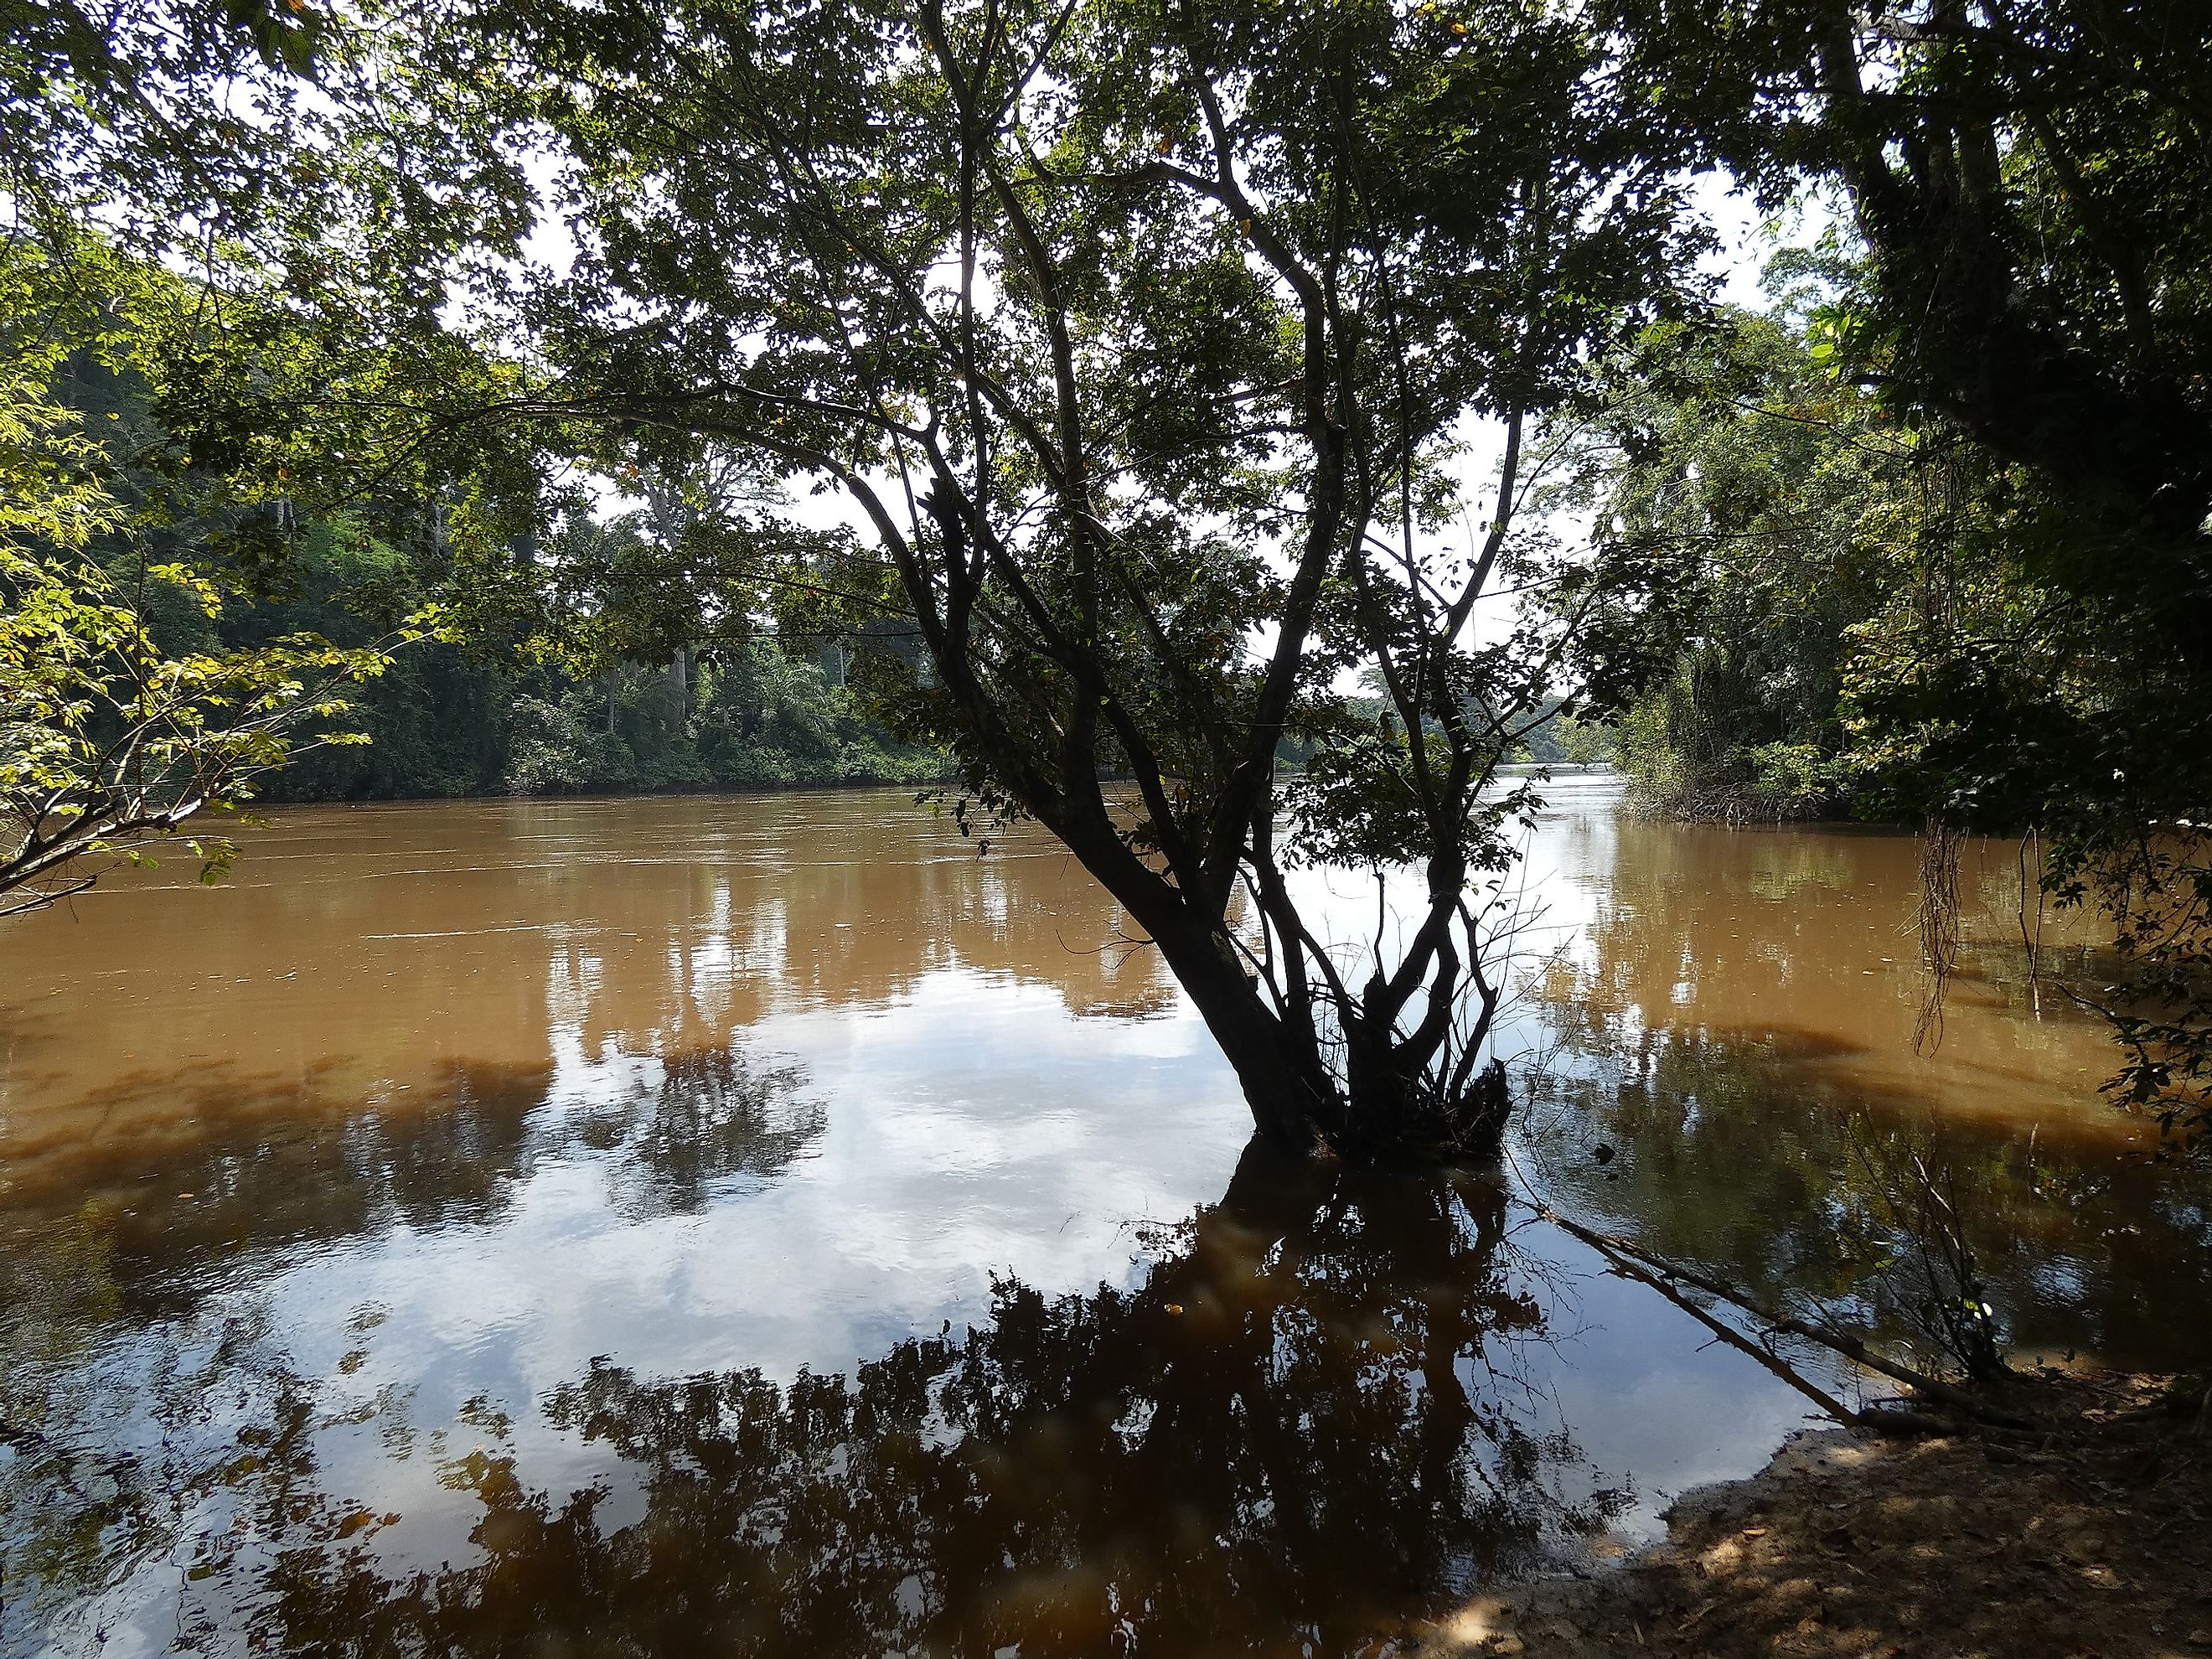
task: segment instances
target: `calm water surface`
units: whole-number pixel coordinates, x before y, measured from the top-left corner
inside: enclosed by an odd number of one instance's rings
[[[1331,1179],[1249,1152],[1248,1112],[1200,1023],[1109,902],[1060,852],[1016,835],[986,857],[896,793],[284,811],[222,889],[140,877],[0,931],[0,1649],[13,1653],[1340,1654],[1381,1644],[1514,1576],[1601,1559],[1650,1534],[1672,1493],[1756,1468],[1804,1415],[1801,1397],[1508,1200],[1531,1188],[1590,1220],[1909,1340],[1913,1295],[1887,1175],[1919,1160],[1949,1172],[2010,1340],[2132,1364],[2203,1364],[2212,1241],[2201,1183],[2155,1167],[2094,1094],[2112,1058],[2097,1026],[2022,982],[2013,852],[1970,855],[1967,962],[1933,1055],[1914,1051],[1913,842],[1838,830],[1727,831],[1620,820],[1603,778],[1565,778],[1530,842],[1519,999],[1503,1040],[1529,1097],[1504,1171]],[[1371,888],[1310,874],[1315,902],[1371,915]],[[2074,966],[2081,942],[2045,923],[2046,961]]]

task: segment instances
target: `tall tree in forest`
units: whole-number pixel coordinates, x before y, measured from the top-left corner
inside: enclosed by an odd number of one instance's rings
[[[2212,578],[2212,197],[2204,188],[2203,157],[2212,144],[2212,15],[2194,0],[1910,0],[1870,7],[1835,0],[1613,1],[1612,11],[1638,62],[1672,71],[1666,89],[1716,155],[1777,195],[1824,175],[1842,186],[1869,255],[1863,284],[1833,315],[1851,368],[1875,377],[1893,404],[1950,419],[2005,462],[2029,465],[2084,518],[2083,532],[2044,550],[2054,581],[2083,593],[2133,599],[2152,591],[2203,598]],[[2157,625],[2163,642],[2202,663],[2212,659],[2212,611],[2175,605]]]

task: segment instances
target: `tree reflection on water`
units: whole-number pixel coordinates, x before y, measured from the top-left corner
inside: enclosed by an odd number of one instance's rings
[[[99,1651],[106,1622],[209,1652],[859,1654],[1341,1652],[1476,1589],[1575,1555],[1628,1501],[1581,1451],[1544,1388],[1569,1295],[1514,1238],[1495,1176],[1291,1169],[1249,1152],[1222,1200],[1180,1225],[1147,1231],[1128,1282],[1058,1297],[1006,1278],[971,1328],[924,1331],[842,1374],[741,1368],[690,1376],[599,1363],[541,1392],[412,1400],[421,1371],[354,1371],[383,1312],[356,1310],[344,1358],[310,1364],[263,1294],[291,1265],[403,1233],[455,1232],[454,1255],[489,1247],[536,1175],[567,1171],[593,1238],[751,1202],[816,1153],[829,1119],[799,1070],[726,1048],[641,1064],[626,1085],[564,1094],[550,1070],[457,1069],[441,1098],[397,1112],[210,1138],[157,1172],[117,1164],[91,1192],[12,1190],[0,1218],[0,1650]],[[1994,1301],[2019,1340],[2108,1340],[2126,1353],[2157,1339],[2150,1289],[2211,1315],[2204,1187],[2049,1135],[2028,1139],[1879,1099],[1806,1042],[1653,1029],[1591,1012],[1566,1039],[1523,1162],[1575,1210],[1782,1302],[1808,1297],[1902,1335],[1881,1265],[1899,1249],[1868,1146],[1904,1146],[1957,1175]],[[1558,1156],[1577,1136],[1607,1144],[1606,1160]],[[442,1540],[426,1552],[409,1529],[419,1504]],[[710,1270],[757,1279],[760,1262],[707,1257]],[[703,1318],[680,1297],[647,1317]]]
[[[15,1188],[0,1212],[0,1652],[58,1613],[79,1625],[147,1564],[170,1558],[188,1589],[176,1615],[178,1640],[217,1641],[246,1594],[243,1568],[273,1549],[359,1534],[375,1512],[317,1489],[316,1433],[338,1421],[301,1375],[256,1293],[263,1277],[329,1244],[392,1231],[496,1225],[531,1172],[556,1160],[588,1160],[601,1170],[611,1212],[629,1220],[700,1212],[718,1194],[775,1181],[820,1139],[827,1115],[797,1070],[720,1049],[679,1054],[657,1065],[655,1080],[569,1109],[549,1103],[550,1068],[453,1067],[440,1096],[398,1114],[299,1115],[279,1133],[207,1140],[143,1168],[118,1160],[88,1191]],[[101,1645],[96,1621],[80,1633],[89,1650]]]
[[[166,1229],[117,1209],[16,1216],[0,1374],[15,1443],[0,1462],[0,1531],[11,1603],[0,1647],[37,1634],[96,1649],[104,1607],[157,1620],[202,1650],[339,1653],[722,1650],[764,1654],[1055,1653],[1330,1650],[1484,1584],[1572,1554],[1627,1501],[1586,1467],[1524,1360],[1547,1333],[1540,1269],[1511,1245],[1503,1188],[1480,1174],[1333,1175],[1248,1153],[1224,1200],[1179,1226],[1150,1230],[1132,1283],[1056,1298],[1001,1279],[987,1320],[903,1341],[846,1375],[653,1376],[601,1363],[532,1403],[590,1481],[549,1484],[497,1402],[470,1401],[456,1432],[416,1433],[398,1407],[369,1423],[395,1457],[424,1456],[473,1509],[473,1559],[429,1568],[386,1546],[398,1516],[329,1458],[327,1435],[386,1407],[337,1407],[327,1378],[302,1377],[249,1295],[259,1250],[401,1226],[495,1224],[518,1176],[553,1156],[596,1162],[617,1215],[635,1219],[692,1212],[787,1171],[823,1128],[800,1073],[723,1053],[671,1065],[631,1097],[556,1109],[522,1077],[459,1077],[438,1111],[330,1126],[245,1147],[210,1147],[181,1173],[194,1200]]]
[[[1797,1036],[1656,1029],[1587,1006],[1562,1019],[1563,1048],[1534,1086],[1539,1137],[1554,1142],[1540,1162],[1546,1185],[1579,1218],[1624,1233],[1664,1257],[1699,1264],[1768,1305],[1822,1310],[1940,1370],[1953,1356],[1930,1341],[1911,1170],[1924,1168],[1944,1185],[2005,1344],[2028,1357],[2075,1350],[2122,1366],[2190,1369],[2203,1363],[2203,1332],[2212,1324],[2212,1173],[2156,1161],[2114,1138],[2100,1122],[1998,1123],[1942,1111],[1924,1097],[1876,1092],[1852,1070],[1853,1052]],[[1556,1155],[1575,1142],[1606,1145],[1607,1160]]]
[[[697,814],[631,802],[581,817],[497,882],[471,876],[520,845],[496,814],[451,817],[460,881],[238,890],[240,925],[188,944],[223,985],[289,951],[329,975],[314,986],[130,1002],[131,1044],[112,1041],[90,989],[0,1009],[10,1119],[0,1154],[0,1652],[996,1654],[1348,1653],[1473,1589],[1565,1558],[1625,1507],[1614,1463],[1657,1488],[1756,1465],[1797,1410],[1673,1358],[1704,1335],[1613,1285],[1554,1283],[1560,1238],[1511,1230],[1494,1179],[1285,1170],[1249,1157],[1219,1202],[1126,1249],[1112,1225],[1154,1191],[1128,1168],[1182,1156],[1207,1073],[1180,1060],[1158,974],[1111,951],[1112,907],[1045,858],[981,860],[916,834],[886,858],[880,805],[825,798]],[[1582,849],[1604,898],[1581,972],[1564,956],[1538,991],[1552,1058],[1515,1158],[1559,1208],[1790,1307],[1813,1303],[1909,1344],[1913,1284],[1888,1266],[1910,1247],[1883,1176],[1913,1158],[1953,1179],[2002,1328],[2031,1354],[2077,1346],[2126,1364],[2197,1368],[2212,1315],[2212,1177],[2151,1167],[2066,1091],[2094,1084],[2102,1035],[1964,975],[1940,1054],[1911,1054],[1917,995],[1890,920],[1911,889],[1909,841],[1809,831],[1750,835],[1621,822]],[[143,949],[131,917],[89,910],[73,962]],[[750,1048],[816,1020],[820,1078]],[[975,1261],[1020,1262],[965,1329]],[[1122,1016],[1089,1045],[1036,1012]],[[406,819],[361,817],[346,832],[407,846]],[[623,828],[688,836],[640,862]],[[1578,1297],[1596,1340],[1565,1345]]]
[[[616,1212],[631,1220],[700,1212],[732,1184],[757,1186],[774,1182],[808,1152],[827,1127],[827,1108],[805,1093],[805,1075],[794,1065],[750,1065],[736,1049],[711,1048],[678,1054],[661,1061],[659,1081],[650,1095],[620,1096],[611,1104],[589,1111],[574,1127],[578,1140],[596,1150],[614,1153],[606,1170]]]
[[[528,1489],[505,1458],[478,1456],[464,1473],[484,1503],[479,1565],[391,1580],[368,1549],[288,1555],[271,1580],[286,1648],[314,1652],[538,1652],[569,1640],[591,1651],[841,1654],[926,1652],[1296,1651],[1302,1636],[1326,1650],[1477,1584],[1531,1569],[1603,1525],[1624,1495],[1592,1487],[1563,1428],[1541,1428],[1541,1402],[1514,1381],[1516,1345],[1542,1337],[1545,1313],[1513,1270],[1502,1188],[1481,1176],[1317,1176],[1253,1153],[1223,1203],[1179,1230],[1136,1286],[1052,1299],[1002,1280],[988,1323],[902,1343],[849,1376],[802,1374],[785,1386],[750,1370],[668,1381],[600,1365],[544,1402],[551,1418],[639,1472],[644,1516],[620,1528],[603,1524],[604,1488],[565,1494]]]
[[[15,1193],[0,1259],[0,1647],[94,1651],[110,1616],[205,1650],[343,1654],[725,1651],[790,1654],[1343,1651],[1478,1589],[1574,1556],[1628,1501],[1581,1452],[1542,1385],[1569,1294],[1513,1239],[1497,1177],[1288,1168],[1251,1151],[1221,1200],[1178,1226],[1149,1230],[1128,1283],[1057,1297],[1006,1278],[973,1328],[915,1335],[842,1375],[742,1369],[683,1377],[600,1363],[539,1395],[410,1407],[413,1376],[303,1368],[258,1292],[286,1263],[406,1231],[499,1229],[535,1171],[586,1170],[609,1231],[708,1212],[787,1180],[828,1126],[802,1073],[732,1050],[702,1050],[641,1069],[630,1087],[562,1098],[549,1072],[456,1071],[444,1098],[400,1115],[296,1121],[284,1136],[210,1142],[152,1182],[124,1168],[76,1207]],[[2203,1210],[2148,1170],[1923,1118],[1824,1074],[1821,1054],[1703,1033],[1618,1029],[1595,1015],[1547,1086],[1555,1109],[1614,1149],[1607,1162],[1534,1157],[1551,1189],[1664,1253],[1698,1256],[1778,1302],[1810,1295],[1888,1327],[1878,1265],[1896,1249],[1855,1144],[1904,1138],[1960,1175],[1993,1291],[2015,1337],[2105,1333],[2126,1344],[2145,1285],[2205,1282]],[[433,1477],[453,1505],[427,1561],[400,1521]]]

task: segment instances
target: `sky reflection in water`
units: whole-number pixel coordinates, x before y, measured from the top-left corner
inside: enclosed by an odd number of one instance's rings
[[[289,812],[256,843],[233,889],[119,885],[0,937],[0,1649],[25,1651],[531,1650],[550,1635],[594,1651],[716,1642],[736,1652],[1335,1650],[1503,1577],[1646,1536],[1671,1492],[1755,1467],[1802,1415],[1799,1397],[1505,1202],[1498,1177],[1321,1179],[1243,1157],[1249,1117],[1199,1022],[1065,856],[1018,836],[985,859],[896,793]],[[2160,1358],[2147,1285],[2207,1283],[2197,1194],[2121,1162],[2126,1141],[2081,1096],[2106,1055],[2094,1029],[1969,977],[1935,1060],[1911,1054],[1910,842],[1834,832],[1746,834],[1616,823],[1603,787],[1562,779],[1528,864],[1547,948],[1505,1046],[1549,1056],[1516,1167],[1589,1216],[1716,1261],[1774,1295],[1840,1288],[1874,1323],[1893,1314],[1864,1276],[1868,1158],[1910,1140],[1969,1169],[1993,1279],[2020,1339]],[[1990,857],[1982,936],[2001,939],[2002,859]]]

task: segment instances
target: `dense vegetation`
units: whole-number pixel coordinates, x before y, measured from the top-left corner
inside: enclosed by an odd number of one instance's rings
[[[708,789],[761,789],[816,785],[940,782],[949,775],[950,760],[931,746],[900,743],[868,716],[841,677],[848,653],[834,644],[817,653],[787,650],[769,638],[674,647],[664,660],[647,664],[602,653],[586,660],[504,647],[483,641],[427,641],[396,654],[386,671],[349,697],[345,725],[370,741],[302,756],[260,786],[262,799],[313,800]],[[362,615],[396,572],[393,550],[321,528],[304,538],[295,591],[236,609],[220,629],[229,645],[303,631],[344,643],[368,642],[374,625]]]
[[[1642,599],[1625,607],[1605,642],[1617,674],[1610,701],[1633,794],[1650,811],[1734,821],[1843,815],[1925,828],[1930,838],[1929,958],[1942,976],[1954,942],[1942,908],[1960,833],[2023,838],[2025,868],[2041,864],[2043,893],[2022,902],[2101,906],[2123,947],[2105,983],[2069,988],[2111,1016],[2130,1048],[2117,1091],[2193,1130],[2204,1112],[2208,872],[2203,805],[2212,795],[2212,758],[2190,727],[2212,679],[2160,640],[2172,624],[2167,592],[2151,584],[2130,597],[2065,585],[2061,562],[2100,534],[2067,495],[1943,417],[1900,413],[1879,374],[1859,374],[1837,342],[1838,301],[1808,305],[1800,301],[1768,316],[1729,312],[1650,338],[1619,365],[1620,394],[1571,439],[1576,463],[1562,498],[1595,515],[1594,580]]]
[[[2212,681],[2206,522],[2212,506],[2212,210],[2202,176],[2212,25],[2189,0],[1848,7],[1835,0],[1521,4],[808,4],[164,5],[105,23],[53,0],[15,6],[4,69],[15,448],[143,522],[127,560],[86,532],[33,531],[6,580],[96,606],[120,568],[152,573],[141,659],[189,666],[164,743],[196,765],[240,695],[190,674],[257,674],[256,777],[313,732],[369,732],[299,762],[284,787],[306,794],[679,787],[929,775],[947,754],[973,798],[1057,834],[1158,945],[1280,1139],[1359,1154],[1484,1144],[1503,1098],[1484,1062],[1503,918],[1487,896],[1532,795],[1491,789],[1500,763],[1610,722],[1653,805],[1731,817],[1849,811],[1929,827],[1929,958],[1945,966],[1945,848],[1962,832],[2028,836],[2052,896],[2108,910],[2129,962],[2103,996],[2131,1054],[2125,1091],[2185,1123],[2212,1106],[2211,750],[2194,730]],[[1713,307],[1687,181],[1721,167],[1776,205],[1824,190],[1850,214],[1771,317]],[[14,760],[15,811],[94,824],[118,714],[45,691],[65,628],[11,635],[10,734],[76,729],[65,788]],[[1310,861],[1397,874],[1396,958],[1322,936],[1285,876]],[[137,448],[40,415],[63,366],[87,360],[143,389]],[[861,533],[808,526],[788,509],[798,490],[836,494]],[[234,797],[185,778],[140,817]],[[304,669],[372,682],[340,698]]]
[[[227,508],[221,480],[162,464],[172,442],[127,337],[107,350],[60,354],[16,409],[6,449],[25,477],[15,492],[15,545],[72,555],[74,564],[46,568],[47,583],[76,594],[136,591],[148,659],[217,664],[234,677],[286,651],[275,670],[343,670],[325,696],[286,701],[287,720],[250,774],[233,778],[233,802],[380,799],[941,781],[950,764],[940,750],[898,742],[865,714],[842,679],[850,653],[834,641],[814,653],[766,637],[679,643],[650,664],[631,659],[614,638],[553,637],[550,617],[481,611],[468,629],[421,627],[441,596],[434,574],[386,526],[343,509],[308,518],[287,501],[281,563],[245,574],[252,535],[273,527]],[[636,511],[605,526],[581,514],[568,527],[563,606],[575,615],[600,611],[629,556],[649,556],[655,515]],[[10,662],[23,669],[52,668],[26,641]],[[37,606],[17,603],[17,626],[36,625]]]

